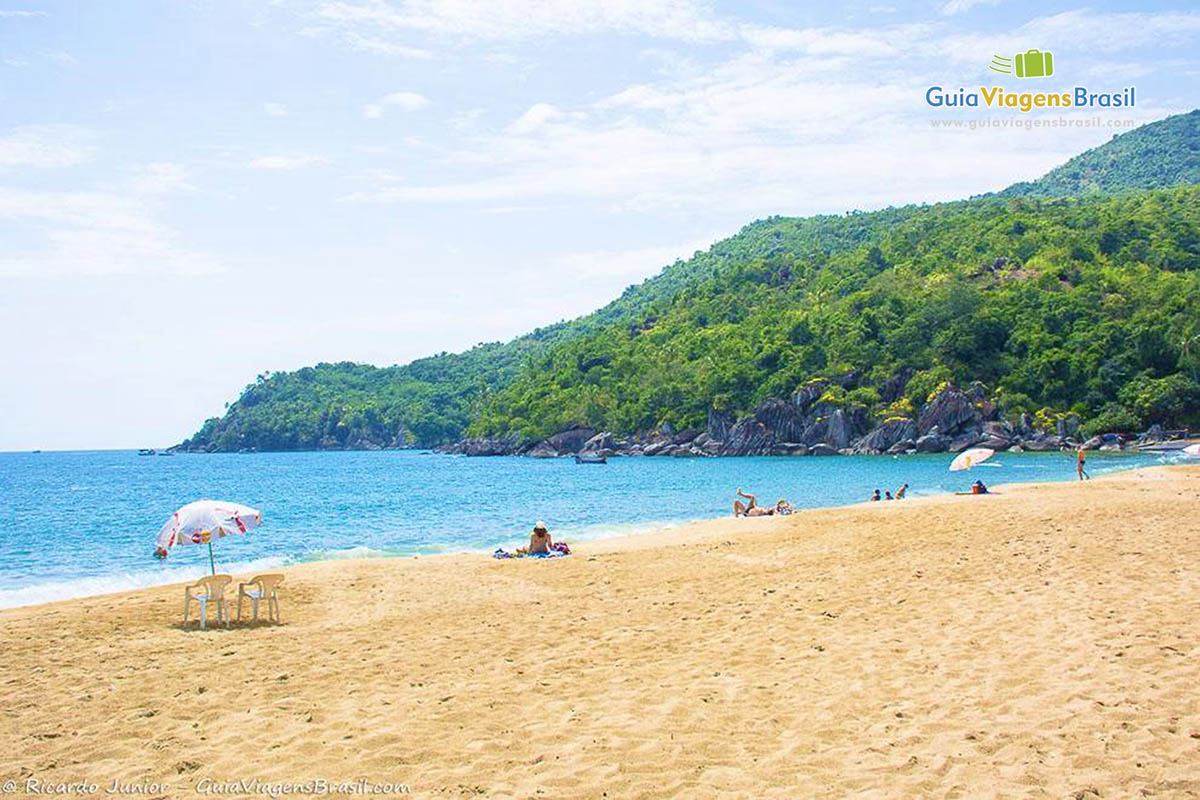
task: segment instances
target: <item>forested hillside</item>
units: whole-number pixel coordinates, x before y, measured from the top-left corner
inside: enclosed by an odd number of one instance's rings
[[[1105,414],[1132,414],[1137,422],[1179,424],[1195,420],[1200,345],[1200,186],[1111,198],[1045,200],[994,198],[837,217],[768,220],[750,226],[700,259],[723,264],[697,274],[695,284],[630,325],[612,325],[548,350],[484,405],[471,433],[488,436],[515,430],[524,439],[540,439],[575,423],[626,434],[670,423],[675,428],[703,427],[710,410],[744,412],[771,397],[788,397],[813,377],[854,375],[849,391],[832,390],[834,405],[861,406],[877,419],[913,415],[941,383],[983,382],[1010,414],[1072,412],[1087,420]],[[900,397],[884,401],[889,386],[911,374]]]
[[[734,420],[772,398],[787,398],[819,378],[830,378],[819,408],[842,409],[866,426],[914,418],[945,384],[968,385],[1001,416],[1027,413],[1047,425],[1068,416],[1084,420],[1088,430],[1129,429],[1153,423],[1194,425],[1200,393],[1200,192],[1195,185],[1147,192],[1139,187],[1195,182],[1200,111],[1145,126],[1084,154],[1036,182],[1014,186],[1001,196],[867,213],[761,220],[688,260],[677,262],[593,314],[515,339],[387,368],[344,363],[260,376],[221,417],[209,420],[183,447],[198,450],[285,449],[435,446],[469,435],[504,438],[514,450],[576,425],[626,435],[653,430],[703,427],[713,417]],[[1085,195],[1042,199],[1043,194]]]
[[[1075,196],[1167,187],[1200,182],[1200,109],[1186,114],[1180,114],[1117,136],[1105,144],[1076,156],[1036,181],[1016,183],[999,194],[1006,196],[1035,196],[1050,197]]]

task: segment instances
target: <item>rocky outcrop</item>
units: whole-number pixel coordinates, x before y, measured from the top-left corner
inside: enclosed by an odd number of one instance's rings
[[[923,435],[915,441],[915,449],[921,453],[935,453],[944,452],[948,449],[950,440],[946,437],[934,432]]]
[[[546,445],[561,454],[578,453],[586,442],[598,433],[595,429],[581,426],[575,426],[554,435],[545,440]]]
[[[874,454],[886,452],[899,443],[915,439],[917,435],[917,426],[911,419],[893,419],[885,422],[872,430],[860,439],[854,447],[855,453]]]
[[[622,439],[607,431],[576,425],[539,442],[526,441],[514,434],[488,438],[466,439],[438,450],[475,456],[518,454],[546,458],[582,453],[601,455],[692,457],[757,455],[790,456],[879,453],[889,454],[959,452],[979,445],[999,451],[1047,451],[1077,446],[1078,419],[1067,418],[1052,432],[1036,430],[1026,413],[1015,424],[999,419],[981,383],[962,389],[951,386],[938,393],[914,419],[894,417],[872,428],[865,407],[821,401],[832,386],[853,386],[853,374],[837,379],[817,379],[804,384],[788,399],[770,398],[739,419],[729,413],[709,410],[704,428],[679,429],[666,422],[654,430]],[[888,382],[887,393],[898,396],[911,375],[903,371]],[[1109,437],[1094,437],[1083,444],[1090,449],[1110,446]],[[1162,429],[1152,429],[1142,436],[1143,442],[1165,437]]]
[[[968,427],[979,427],[983,421],[977,415],[973,398],[960,390],[950,387],[938,394],[921,412],[918,418],[918,430],[923,435],[928,434],[935,426],[942,435],[951,436],[961,433]]]

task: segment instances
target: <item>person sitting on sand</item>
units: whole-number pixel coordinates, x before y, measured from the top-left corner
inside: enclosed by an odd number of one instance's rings
[[[885,491],[885,493],[884,500],[885,500],[889,501],[894,499],[890,491],[889,489],[889,491]]]
[[[909,484],[905,483],[898,489],[895,495],[895,500],[904,499],[908,488],[909,488]]]
[[[985,484],[981,480],[977,480],[972,486],[971,490],[972,494],[988,494],[989,492]]]
[[[880,501],[881,499],[881,492],[877,487],[874,492],[870,499],[871,502]]]
[[[529,547],[526,552],[529,554],[549,553],[553,545],[552,538],[544,522],[539,520],[535,525],[532,530]]]
[[[781,500],[776,506],[764,508],[758,506],[756,496],[752,494],[745,493],[738,487],[737,492],[739,497],[744,498],[749,502],[743,503],[739,500],[734,500],[733,511],[735,517],[743,516],[748,517],[769,516],[778,513],[791,513],[782,511],[784,507],[791,508],[785,500]]]

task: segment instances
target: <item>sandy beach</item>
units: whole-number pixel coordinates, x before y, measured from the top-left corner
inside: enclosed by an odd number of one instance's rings
[[[565,798],[920,797],[1190,797],[1200,793],[1200,468],[1152,468],[1085,482],[1001,487],[994,496],[924,498],[802,513],[786,518],[712,521],[653,534],[580,544],[570,559],[499,561],[482,556],[326,562],[289,568],[282,603],[284,625],[201,630],[181,627],[179,586],[0,612],[1,782],[12,779],[13,796],[32,795],[31,784],[95,782],[102,794],[115,779],[149,797],[213,796],[226,782],[258,779],[260,788],[225,796],[253,796],[266,785],[324,780],[406,784],[413,797]]]

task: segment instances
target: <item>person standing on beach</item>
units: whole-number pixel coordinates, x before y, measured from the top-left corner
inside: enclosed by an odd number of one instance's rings
[[[909,484],[905,483],[897,490],[895,495],[895,499],[899,500],[904,498],[909,487]]]
[[[1078,479],[1081,481],[1086,479],[1090,479],[1090,475],[1087,474],[1084,468],[1086,460],[1086,451],[1084,447],[1080,446],[1077,451],[1076,460]]]

